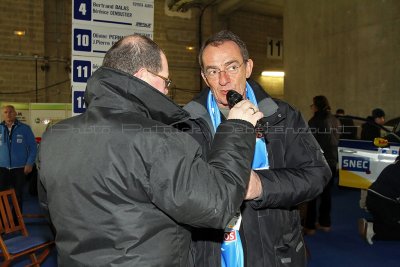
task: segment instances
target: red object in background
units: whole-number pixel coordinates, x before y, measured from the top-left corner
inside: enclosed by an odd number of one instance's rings
[[[35,137],[36,143],[39,144],[40,144],[42,138],[40,137]]]

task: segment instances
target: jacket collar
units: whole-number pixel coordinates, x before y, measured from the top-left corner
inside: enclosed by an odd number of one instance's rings
[[[17,119],[16,118],[13,124],[13,127],[15,125],[19,125],[20,123],[21,122]],[[6,128],[7,125],[5,121],[3,120],[0,124],[5,126]]]
[[[145,82],[131,75],[124,72],[109,68],[101,67],[89,78],[85,94],[85,100],[88,105],[88,110],[97,107],[105,107],[110,109],[110,112],[117,113],[135,112],[168,125],[174,124],[189,118],[189,114],[163,94]]]

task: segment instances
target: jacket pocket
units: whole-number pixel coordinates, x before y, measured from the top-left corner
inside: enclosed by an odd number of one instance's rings
[[[289,233],[284,235],[282,241],[283,241],[282,245],[275,246],[275,254],[276,266],[297,266],[295,267],[302,266],[306,266],[306,259],[305,244],[302,236],[299,230],[293,233]]]

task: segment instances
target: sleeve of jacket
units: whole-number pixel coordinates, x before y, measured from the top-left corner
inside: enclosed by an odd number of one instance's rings
[[[291,110],[294,112],[287,117],[287,122],[285,126],[284,141],[284,154],[285,168],[274,168],[267,170],[256,171],[260,177],[263,189],[260,197],[250,203],[254,209],[265,208],[289,208],[314,198],[322,192],[324,187],[328,182],[331,176],[331,172],[324,157],[322,150],[308,128],[307,124],[298,111]]]
[[[220,124],[215,135],[210,153],[207,162],[202,159],[202,153],[198,143],[187,134],[181,133],[169,136],[166,144],[160,149],[150,172],[148,193],[153,203],[176,221],[180,223],[198,227],[224,228],[239,208],[243,200],[250,174],[251,164],[254,151],[255,141],[254,127],[249,122],[234,120],[229,120]]]
[[[28,157],[26,163],[26,165],[33,165],[35,161],[37,153],[37,146],[35,138],[33,133],[30,127],[28,126],[26,126],[27,128],[25,132],[26,143],[28,151]]]
[[[40,206],[45,210],[48,211],[48,202],[46,189],[45,185],[45,181],[44,177],[42,177],[40,169],[41,169],[41,160],[40,147],[39,145],[38,153],[36,161],[36,164],[38,172],[37,186],[38,190],[38,197]]]

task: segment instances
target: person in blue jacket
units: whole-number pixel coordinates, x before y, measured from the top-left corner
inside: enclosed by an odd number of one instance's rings
[[[25,176],[31,172],[36,158],[37,148],[34,135],[30,127],[16,119],[17,114],[15,108],[11,104],[6,106],[2,107],[2,112],[3,120],[0,124],[0,191],[1,191],[11,188],[15,189],[20,208],[22,211],[22,198],[23,188],[25,180]]]

